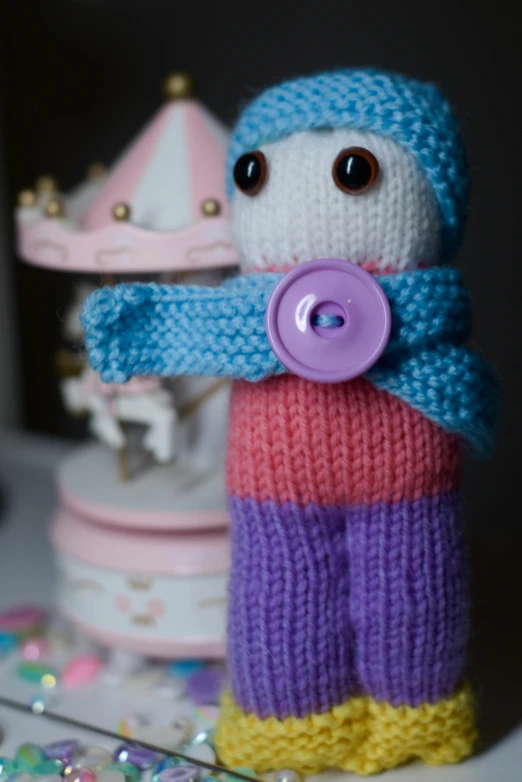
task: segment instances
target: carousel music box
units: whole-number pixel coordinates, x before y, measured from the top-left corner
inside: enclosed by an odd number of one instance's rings
[[[238,260],[230,238],[224,183],[226,130],[193,96],[191,77],[177,73],[166,78],[166,103],[108,171],[99,164],[89,167],[87,180],[68,194],[60,193],[52,177],[40,177],[36,189],[21,192],[16,214],[19,254],[29,263],[79,275],[63,325],[64,344],[56,358],[63,403],[72,414],[86,414],[95,441],[82,445],[63,462],[57,473],[59,507],[51,524],[51,539],[57,558],[59,607],[86,635],[110,647],[163,658],[224,656],[226,589],[229,560],[224,468],[229,390],[227,380],[207,378],[164,380],[141,376],[125,384],[104,384],[86,364],[78,316],[84,299],[94,287],[130,279],[211,284],[234,272]]]

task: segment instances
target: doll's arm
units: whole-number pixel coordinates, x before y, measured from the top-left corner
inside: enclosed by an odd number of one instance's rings
[[[239,276],[216,287],[184,286],[132,283],[98,290],[88,298],[81,318],[91,364],[105,382],[124,382],[135,375],[199,375],[224,376],[254,381],[286,371],[271,349],[265,329],[265,312],[272,291],[283,275],[263,273]],[[412,350],[442,342],[459,343],[469,334],[469,302],[459,274],[453,269],[435,268],[421,272],[407,273],[378,278],[388,298],[392,314],[392,330],[385,355]]]
[[[253,381],[286,371],[271,350],[264,328],[264,315],[269,296],[279,276],[272,280],[256,278],[237,278],[217,287],[164,285],[135,283],[107,287],[97,291],[88,298],[81,317],[90,363],[106,382],[124,382],[136,375],[205,375],[247,379]]]

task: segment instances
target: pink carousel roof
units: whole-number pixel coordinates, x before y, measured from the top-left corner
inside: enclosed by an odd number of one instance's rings
[[[36,196],[24,190],[17,212],[19,254],[30,263],[66,271],[80,271],[94,273],[137,273],[205,269],[236,265],[237,257],[230,238],[224,178],[227,131],[191,94],[188,78],[176,73],[166,80],[170,98],[140,134],[120,156],[105,176],[98,176],[80,185],[71,193],[58,196],[47,180]]]

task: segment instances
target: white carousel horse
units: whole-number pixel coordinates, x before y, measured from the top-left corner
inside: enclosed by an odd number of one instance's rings
[[[87,412],[89,416],[89,426],[92,434],[112,449],[121,450],[126,446],[126,438],[121,421],[145,424],[148,427],[143,439],[143,445],[159,463],[166,463],[172,460],[175,454],[177,415],[171,394],[161,386],[161,381],[156,378],[135,378],[125,384],[104,384],[92,369],[88,368],[78,377],[63,378],[61,385],[65,407],[75,413]]]

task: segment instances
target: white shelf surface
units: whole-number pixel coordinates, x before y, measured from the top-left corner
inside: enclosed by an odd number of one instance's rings
[[[52,475],[58,462],[69,451],[69,446],[54,442],[13,435],[0,435],[0,479],[6,494],[7,505],[0,520],[0,610],[28,602],[52,606],[54,580],[51,550],[47,539],[46,528],[56,502]],[[191,708],[186,701],[167,702],[147,694],[137,694],[123,688],[111,688],[99,681],[76,690],[58,693],[52,710],[114,731],[123,715],[137,712],[153,717],[155,722],[166,724],[177,714],[191,715]],[[387,772],[381,778],[387,782],[520,782],[522,778],[522,723],[483,753],[457,766],[430,768],[417,763]],[[0,707],[0,725],[5,735],[0,747],[0,755],[10,755],[22,741],[33,741],[40,744],[74,736],[89,744],[114,748],[116,743],[85,731],[73,731],[38,717]],[[17,678],[13,671],[14,659],[0,663],[0,694],[27,704],[36,690]],[[319,776],[325,782],[334,782],[357,778],[340,772],[329,772]],[[513,616],[513,622],[520,623],[519,613]]]

